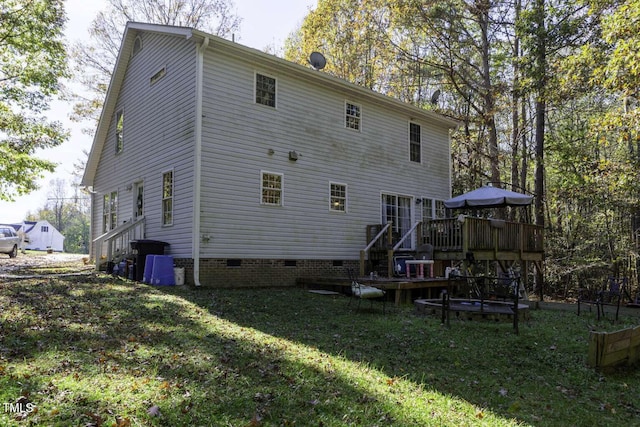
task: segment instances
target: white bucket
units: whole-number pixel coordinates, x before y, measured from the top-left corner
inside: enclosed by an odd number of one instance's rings
[[[184,285],[185,281],[185,269],[176,267],[174,269],[174,273],[175,285]]]

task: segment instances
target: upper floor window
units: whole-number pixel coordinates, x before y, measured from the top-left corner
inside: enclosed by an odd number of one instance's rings
[[[266,172],[261,172],[261,203],[268,205],[282,206],[283,182],[283,175],[281,174]]]
[[[330,183],[330,211],[339,212],[346,212],[347,196],[347,186],[344,184],[334,183]]]
[[[255,90],[255,103],[265,105],[276,108],[276,80],[275,78],[256,73]]]
[[[359,105],[354,104],[347,102],[346,105],[346,111],[345,122],[346,128],[357,130],[361,130],[361,109]]]
[[[124,147],[123,133],[124,119],[124,115],[123,110],[119,110],[116,114],[116,154],[122,152]]]
[[[138,54],[142,49],[142,40],[140,36],[137,36],[134,41],[134,44],[132,50],[132,57]]]
[[[414,123],[409,123],[409,141],[410,161],[421,163],[421,126]]]
[[[160,80],[165,77],[166,73],[166,67],[163,67],[155,73],[150,79],[150,85],[152,85],[159,81]]]
[[[162,185],[162,225],[166,226],[173,224],[173,206],[174,188],[173,184],[174,182],[173,171],[169,171],[164,173],[163,172]]]
[[[49,227],[45,225],[41,226],[41,232],[46,233],[50,232],[49,231]]]

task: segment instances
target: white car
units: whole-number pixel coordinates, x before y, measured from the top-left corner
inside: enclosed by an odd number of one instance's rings
[[[16,233],[12,226],[5,225],[0,225],[0,253],[8,254],[10,258],[15,258],[18,253],[18,249],[21,240]]]

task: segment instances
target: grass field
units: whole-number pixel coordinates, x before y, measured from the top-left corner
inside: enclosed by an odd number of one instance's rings
[[[436,317],[417,317],[412,307],[389,308],[384,316],[380,306],[364,304],[357,314],[346,297],[313,294],[300,289],[220,290],[179,287],[156,288],[104,275],[17,279],[0,279],[0,425],[6,426],[347,426],[579,426],[640,425],[640,370],[628,367],[605,375],[586,366],[589,329],[612,330],[638,324],[638,315],[626,315],[617,325],[607,320],[596,323],[595,313],[577,317],[574,310],[533,310],[530,321],[521,323],[519,335],[513,334],[511,323],[453,321],[447,330]]]

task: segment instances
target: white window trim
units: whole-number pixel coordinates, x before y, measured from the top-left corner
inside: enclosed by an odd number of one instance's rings
[[[253,90],[252,94],[253,98],[253,103],[259,106],[271,109],[277,109],[279,104],[278,87],[279,86],[278,79],[273,75],[266,73],[260,71],[254,70],[253,86]],[[275,90],[274,88],[275,96],[275,105],[273,106],[268,105],[257,102],[256,98],[257,84],[257,76],[260,75],[274,79],[275,83]]]
[[[144,215],[145,209],[145,195],[146,191],[143,180],[138,180],[140,181],[136,181],[132,184],[133,196],[133,219],[137,219]],[[142,193],[142,213],[138,217],[138,195],[140,186],[143,190]]]
[[[175,203],[175,172],[173,168],[172,169],[166,170],[161,173],[161,227],[169,227],[174,225],[174,221]],[[171,223],[164,223],[165,220],[164,215],[165,214],[164,207],[164,200],[165,202],[164,193],[164,175],[170,173],[172,177],[171,188]]]
[[[131,58],[135,57],[138,53],[142,51],[143,47],[143,43],[142,39],[138,34],[134,40],[134,42],[132,46],[131,54]],[[137,44],[137,49],[136,47]]]
[[[422,164],[423,162],[423,150],[422,125],[414,121],[409,121],[408,126],[408,140],[409,156],[409,160],[411,163]],[[411,149],[412,145],[411,132],[411,125],[415,125],[419,127],[420,131],[419,149],[420,149],[419,155],[420,161],[415,161],[411,159]]]
[[[361,132],[363,125],[363,110],[362,105],[345,99],[343,111],[343,118],[344,128],[356,132]],[[353,117],[351,116],[347,116],[347,106],[350,105],[358,107],[359,116],[358,117],[358,130],[351,127],[347,126],[347,117]]]
[[[166,77],[167,73],[167,67],[168,66],[164,65],[158,69],[154,74],[150,76],[149,80],[150,82],[150,86],[153,86]]]
[[[446,218],[446,209],[444,206],[444,199],[438,199],[431,197],[425,196],[421,197],[422,201],[421,209],[422,215],[422,221],[429,219],[442,219]],[[429,200],[430,206],[430,217],[426,218],[424,214],[425,210],[425,205]]]
[[[416,198],[414,195],[409,194],[405,194],[392,191],[381,191],[379,196],[380,210],[380,217],[382,221],[382,210],[383,206],[382,197],[385,196],[400,197],[410,199],[409,203],[410,213],[410,227],[414,225],[416,220],[417,210],[415,202]],[[409,240],[409,247],[405,247],[402,249],[415,249],[416,239],[415,240],[416,231],[414,230]],[[397,209],[396,210],[396,218],[398,218]],[[396,209],[400,206],[396,204]]]
[[[102,216],[102,229],[103,233],[110,231],[117,227],[118,217],[119,191],[115,190],[102,194],[102,201],[103,205]],[[114,212],[111,207],[114,193],[116,195],[115,216],[116,216],[113,225],[111,220]],[[105,196],[108,196],[108,210],[105,210]],[[106,215],[107,219],[104,219]]]
[[[265,206],[276,207],[280,207],[284,206],[284,174],[282,173],[269,171],[265,170],[261,170],[260,173],[259,193],[259,197],[260,205]],[[266,203],[263,200],[263,179],[265,174],[275,175],[281,177],[280,184],[281,182],[280,195],[280,204]]]
[[[116,110],[115,117],[115,123],[114,127],[115,131],[115,154],[118,155],[124,152],[125,146],[125,141],[124,116],[125,118],[124,112],[124,108],[120,108]],[[122,147],[119,151],[118,146],[118,128],[119,116],[123,117],[122,118],[122,132],[121,137]]]
[[[348,185],[345,183],[330,181],[329,184],[329,212],[339,214],[345,214],[347,213],[349,208],[348,197]],[[331,189],[332,185],[337,185],[344,186],[345,193],[344,204],[345,209],[343,210],[339,210],[333,209],[333,208],[331,201],[332,197]]]

